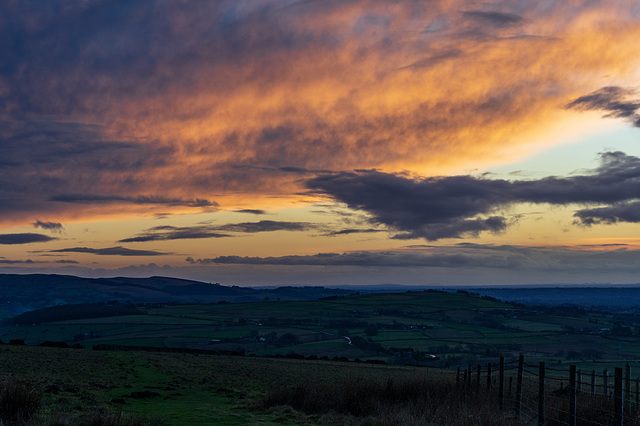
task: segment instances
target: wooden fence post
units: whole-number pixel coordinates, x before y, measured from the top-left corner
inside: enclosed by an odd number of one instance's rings
[[[517,383],[515,405],[516,419],[520,419],[521,414],[522,396],[523,375],[524,361],[524,355],[520,355],[518,365],[518,370]]]
[[[569,401],[568,424],[571,426],[576,426],[576,365],[570,365],[569,390]]]
[[[467,387],[470,387],[471,383],[472,368],[471,364],[469,362],[468,367],[468,371],[467,380],[467,384],[466,382]]]
[[[607,396],[609,395],[608,380],[608,374],[607,369],[604,369],[603,372],[603,395]]]
[[[569,426],[576,426],[576,366],[572,364],[569,368]]]
[[[504,356],[500,356],[499,367],[499,387],[498,389],[499,407],[502,412],[504,409]]]
[[[491,384],[492,376],[492,363],[488,363],[487,368],[487,391],[490,391],[492,383]]]
[[[625,367],[624,388],[624,407],[628,417],[631,413],[631,385],[630,366],[628,362]]]
[[[576,387],[576,392],[577,394],[581,393],[582,389],[581,390],[582,380],[581,370],[577,370]]]
[[[479,363],[477,366],[476,389],[479,393],[481,386],[480,387],[481,380],[481,366]]]
[[[591,379],[591,395],[595,395],[596,389],[596,375],[595,370],[592,370]]]
[[[460,367],[457,367],[456,372],[456,387],[459,387],[460,379]]]
[[[623,376],[621,367],[616,367],[614,373],[614,400],[615,410],[614,425],[619,426],[623,426],[623,391],[622,376]]]
[[[544,425],[545,421],[545,362],[540,362],[539,367],[539,381],[538,404],[538,425]]]

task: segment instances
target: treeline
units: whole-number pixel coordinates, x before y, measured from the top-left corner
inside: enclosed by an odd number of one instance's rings
[[[244,351],[218,350],[199,349],[189,348],[156,347],[142,346],[114,345],[112,344],[100,344],[96,345],[93,345],[92,349],[98,351],[131,351],[154,352],[177,353],[209,355],[245,356]]]
[[[102,351],[138,351],[151,352],[178,353],[208,355],[242,356],[255,357],[255,354],[246,355],[244,351],[199,349],[137,346],[105,344],[92,345],[93,350]],[[285,355],[281,354],[269,355],[260,356],[263,358],[288,359],[292,359],[312,361],[328,361],[349,362],[373,364],[383,365],[387,365],[386,361],[378,360],[367,360],[363,361],[356,357],[353,361],[346,357],[342,356],[334,356],[334,357],[310,355],[306,356],[301,354],[290,353]]]
[[[112,303],[102,303],[80,304],[54,306],[23,313],[15,317],[3,320],[1,325],[25,325],[64,321],[96,318],[129,315],[142,315],[147,313],[132,304],[110,302]]]

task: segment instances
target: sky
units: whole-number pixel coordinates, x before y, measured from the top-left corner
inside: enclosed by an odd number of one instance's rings
[[[95,277],[162,275],[232,285],[367,285],[388,284],[446,286],[609,283],[640,283],[640,12],[640,4],[634,0],[461,1],[457,0],[232,0],[228,1],[146,0],[8,0],[0,3],[0,273],[51,273]]]

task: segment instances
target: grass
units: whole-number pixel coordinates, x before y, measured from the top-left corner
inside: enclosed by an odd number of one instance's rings
[[[304,424],[401,425],[489,425],[518,424],[508,412],[499,413],[494,393],[473,385],[467,388],[456,385],[455,370],[376,365],[362,363],[183,354],[152,352],[114,352],[40,347],[17,347],[5,345],[0,347],[0,382],[20,385],[9,393],[35,396],[33,414],[12,417],[27,419],[34,425],[62,425],[87,424],[120,426],[131,425],[198,425],[202,424],[241,425]],[[607,425],[612,411],[612,398],[594,397],[579,395],[578,415]],[[566,398],[548,391],[549,424],[563,424]],[[528,372],[525,376],[526,404],[535,408],[536,377]],[[555,391],[565,378],[555,378],[558,373],[552,369],[548,372],[549,384]],[[637,410],[633,412],[628,424],[638,424]],[[583,375],[583,389],[588,391],[588,377]],[[525,421],[536,414],[525,410]],[[509,377],[514,377],[514,370],[508,370]],[[568,365],[557,367],[567,371]],[[512,399],[514,391],[507,392]],[[527,364],[535,360],[527,358]]]
[[[0,420],[3,423],[11,423],[26,422],[35,416],[36,412],[40,407],[41,403],[40,395],[36,389],[15,379],[10,377],[4,381],[0,388]]]
[[[438,356],[466,356],[471,359],[479,354],[499,352],[506,356],[517,356],[520,351],[551,357],[563,356],[558,353],[580,353],[594,347],[603,352],[602,359],[640,359],[640,339],[634,337],[628,341],[597,334],[610,321],[613,315],[598,314],[597,324],[593,322],[595,313],[570,317],[521,308],[464,294],[429,292],[404,292],[406,293],[354,295],[330,300],[291,302],[258,302],[254,303],[153,306],[145,307],[146,315],[125,316],[29,325],[0,327],[0,338],[5,342],[14,339],[24,339],[27,344],[37,344],[46,340],[85,344],[115,344],[194,348],[218,350],[243,350],[247,353],[270,354],[295,352],[320,356],[334,354],[341,349],[341,342],[321,343],[328,338],[327,333],[362,337],[378,343],[386,350],[395,347],[410,347],[426,353],[433,347],[449,346],[452,350],[449,354],[438,350]],[[387,362],[399,361],[392,354],[377,350],[375,354],[362,348],[352,348],[348,351],[351,357],[384,356]],[[283,349],[271,343],[286,332],[300,336],[300,344]],[[368,325],[376,325],[379,334],[371,336],[364,333]],[[414,326],[428,326],[415,331],[409,329]],[[220,343],[210,342],[218,338]]]
[[[41,406],[36,415],[37,424],[87,424],[94,415],[115,421],[118,413],[122,413],[121,424],[197,425],[202,424],[242,425],[249,424],[318,424],[318,418],[296,411],[261,409],[258,402],[273,386],[283,388],[299,381],[316,381],[333,384],[342,380],[360,380],[367,378],[379,381],[415,375],[416,369],[362,364],[324,361],[312,362],[299,360],[142,352],[107,352],[84,349],[71,349],[0,345],[0,383],[9,378],[14,378],[36,390],[41,397]],[[146,398],[134,398],[134,394],[148,395]],[[430,375],[440,370],[428,371]]]
[[[302,383],[292,387],[272,389],[262,401],[262,405],[266,408],[285,406],[310,414],[323,415],[333,412],[332,419],[338,424],[419,425],[503,425],[510,424],[498,410],[496,400],[483,393],[477,393],[458,386],[449,378],[429,379],[422,377],[389,379],[385,382],[363,379],[349,380],[336,384],[314,382]]]

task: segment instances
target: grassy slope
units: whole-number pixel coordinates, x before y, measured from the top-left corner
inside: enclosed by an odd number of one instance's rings
[[[138,352],[111,352],[35,347],[1,346],[0,351],[0,379],[10,375],[33,385],[41,392],[44,398],[44,405],[39,417],[44,420],[61,417],[74,423],[96,411],[106,410],[159,418],[172,425],[202,424],[233,425],[258,424],[287,424],[322,423],[317,416],[304,416],[298,413],[275,410],[267,411],[257,408],[258,402],[272,388],[279,388],[308,381],[332,383],[343,380],[363,378],[384,381],[390,378],[414,377],[418,374],[435,376],[439,370],[417,370],[413,368],[378,366],[352,363],[299,361],[295,360]],[[144,399],[129,398],[132,392],[158,392],[160,396]],[[124,404],[110,402],[115,398],[124,399]]]

